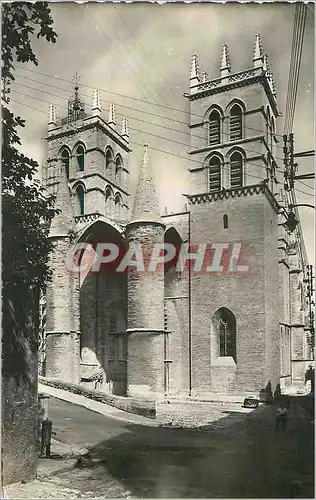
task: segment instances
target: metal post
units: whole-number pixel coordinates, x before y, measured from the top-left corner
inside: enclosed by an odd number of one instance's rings
[[[52,421],[51,421],[47,419],[42,421],[42,425],[41,446],[41,454],[40,452],[41,457],[43,457],[50,458],[51,448],[52,424]]]

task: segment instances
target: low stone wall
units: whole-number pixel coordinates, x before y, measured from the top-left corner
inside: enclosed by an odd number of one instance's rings
[[[111,406],[127,412],[147,417],[147,418],[156,419],[156,400],[143,400],[126,397],[118,396],[112,394],[108,394],[97,391],[96,390],[88,389],[79,385],[64,382],[39,376],[39,382],[45,385],[64,390],[80,395],[84,396],[95,401],[107,404]]]

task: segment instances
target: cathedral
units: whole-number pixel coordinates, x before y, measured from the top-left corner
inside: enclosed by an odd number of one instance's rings
[[[260,34],[255,36],[252,68],[243,71],[232,72],[227,45],[223,45],[219,75],[210,80],[206,73],[200,74],[197,55],[192,56],[188,94],[184,96],[190,106],[190,143],[183,169],[189,169],[190,189],[184,200],[186,207],[182,213],[161,214],[150,164],[151,153],[145,145],[134,202],[130,207],[129,170],[130,145],[127,119],[118,127],[114,105],[110,106],[108,120],[102,114],[99,91],[94,91],[91,115],[87,114],[77,85],[65,118],[57,119],[55,106],[51,106],[47,133],[48,159],[43,174],[43,182],[48,192],[55,195],[58,211],[51,224],[49,236],[54,244],[50,259],[52,277],[46,288],[46,347],[45,374],[47,378],[77,384],[106,393],[139,398],[189,397],[204,399],[219,398],[224,394],[233,396],[252,395],[264,398],[277,389],[303,384],[305,371],[311,358],[306,304],[305,263],[299,244],[286,228],[283,208],[286,204],[283,188],[282,162],[277,157],[282,155],[282,137],[277,132],[279,114],[274,77],[262,47]],[[90,244],[93,249],[100,242],[109,242],[126,251],[137,243],[144,249],[160,245],[188,250],[189,267],[180,268],[175,259],[149,273],[138,270],[118,272],[114,266],[99,266],[99,273],[90,268],[85,273],[75,272],[65,264],[74,245]],[[196,265],[206,247],[213,264],[197,271]]]

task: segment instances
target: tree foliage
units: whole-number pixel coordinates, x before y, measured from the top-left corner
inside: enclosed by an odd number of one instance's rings
[[[19,336],[36,340],[36,323],[39,293],[49,276],[48,260],[51,244],[47,237],[48,228],[55,213],[52,197],[49,197],[35,176],[38,170],[37,162],[21,153],[19,149],[21,142],[19,135],[21,128],[25,127],[25,121],[19,116],[15,116],[10,109],[10,85],[14,78],[14,62],[24,63],[31,62],[38,66],[38,61],[32,46],[35,35],[38,38],[45,37],[48,42],[56,42],[57,35],[52,27],[53,21],[47,2],[28,3],[22,2],[2,3],[2,211],[2,269],[3,297],[4,369],[8,368],[8,360],[21,346]],[[16,371],[16,367],[9,366]]]

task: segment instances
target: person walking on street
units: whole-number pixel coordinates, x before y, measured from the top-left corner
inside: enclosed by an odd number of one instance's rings
[[[280,423],[284,431],[287,431],[287,427],[288,411],[286,407],[285,407],[283,403],[281,403],[280,406],[276,412],[276,426],[275,430],[278,431],[280,425]]]

